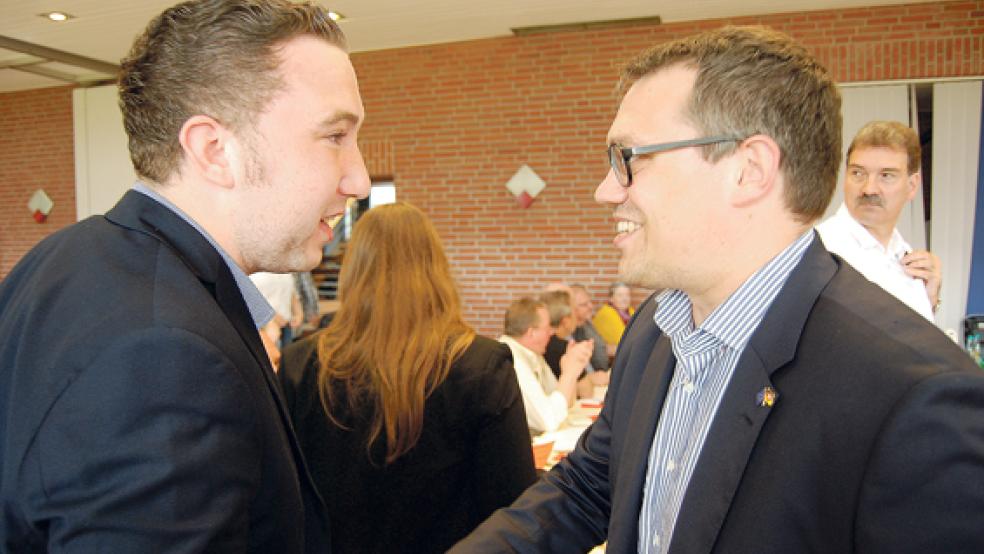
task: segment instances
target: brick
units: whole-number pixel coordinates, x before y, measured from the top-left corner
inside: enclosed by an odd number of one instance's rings
[[[604,139],[617,105],[613,90],[621,63],[656,43],[725,24],[763,24],[788,32],[806,45],[839,81],[854,81],[984,75],[984,0],[830,10],[626,27],[522,37],[507,37],[353,54],[368,117],[360,136],[360,147],[372,176],[394,178],[398,198],[417,204],[431,216],[441,236],[461,288],[466,320],[482,334],[499,335],[503,308],[512,299],[559,279],[584,283],[600,303],[616,273],[619,254],[612,246],[611,208],[593,202],[593,191],[605,174]],[[71,90],[63,88],[0,95],[0,279],[37,240],[75,220]],[[503,184],[522,163],[529,163],[547,182],[547,188],[528,210],[517,208]],[[57,202],[52,218],[44,225],[35,224],[24,206],[29,194],[42,185]],[[635,302],[643,301],[649,291],[635,291]]]

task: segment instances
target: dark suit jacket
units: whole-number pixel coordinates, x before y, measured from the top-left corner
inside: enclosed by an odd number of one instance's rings
[[[0,551],[145,552],[301,552],[327,549],[327,524],[321,502],[306,471],[264,349],[235,281],[217,251],[195,230],[167,208],[132,190],[105,217],[96,216],[57,232],[30,251],[0,286]]]
[[[721,402],[689,484],[668,550],[672,553],[818,552],[827,553],[984,552],[984,376],[963,352],[932,325],[827,252],[816,237],[750,340]],[[607,539],[609,553],[635,552],[638,544],[638,522],[650,448],[674,365],[670,344],[653,322],[654,304],[651,298],[635,317],[621,342],[604,410],[573,453],[506,510],[500,510],[455,550],[462,552],[580,552]],[[780,394],[772,408],[759,405],[756,394],[770,385]]]
[[[442,552],[464,537],[496,509],[511,504],[536,478],[523,402],[508,346],[479,335],[453,364],[448,375],[425,402],[422,433],[414,448],[390,465],[381,465],[385,455],[385,440],[375,442],[372,463],[366,449],[372,404],[355,411],[347,409],[343,390],[335,390],[341,396],[332,415],[347,427],[332,424],[322,407],[318,382],[317,334],[285,349],[280,377],[298,436],[316,483],[327,502],[332,526],[332,545],[337,553],[404,553],[421,554]]]

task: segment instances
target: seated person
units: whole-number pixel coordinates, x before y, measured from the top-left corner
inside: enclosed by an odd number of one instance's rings
[[[631,290],[624,282],[614,282],[609,289],[609,300],[598,310],[593,319],[594,326],[607,344],[609,356],[613,356],[626,326],[634,313],[634,309],[631,305]]]
[[[573,311],[575,318],[576,327],[573,333],[573,338],[577,341],[592,339],[594,345],[590,363],[596,371],[610,368],[610,364],[605,341],[595,328],[591,320],[594,310],[594,305],[590,294],[585,286],[577,283],[569,285],[572,293]]]
[[[341,304],[329,326],[289,346],[283,353],[280,377],[293,425],[315,482],[325,500],[331,524],[331,545],[333,552],[442,553],[497,509],[509,504],[536,479],[520,391],[511,364],[510,349],[491,339],[477,335],[463,320],[458,293],[437,233],[422,211],[404,202],[373,207],[356,222],[340,275]]]
[[[559,378],[561,373],[560,360],[569,348],[577,344],[588,343],[593,353],[594,345],[593,340],[577,341],[573,338],[573,333],[576,327],[576,319],[573,313],[573,306],[571,296],[567,291],[557,290],[545,293],[540,296],[546,307],[554,333],[547,345],[544,356],[554,375]],[[608,371],[597,371],[591,366],[590,358],[579,377],[577,385],[577,393],[580,398],[590,398],[594,396],[594,386],[608,385]]]
[[[545,304],[527,296],[511,302],[505,314],[504,335],[499,339],[512,350],[514,368],[519,383],[530,431],[535,434],[556,430],[567,417],[568,410],[576,398],[577,381],[590,356],[590,347],[588,343],[576,345],[568,350],[560,359],[561,374],[559,378],[555,377],[543,357],[547,345],[553,333]]]

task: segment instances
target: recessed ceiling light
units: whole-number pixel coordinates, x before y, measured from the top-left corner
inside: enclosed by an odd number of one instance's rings
[[[53,21],[62,22],[75,17],[64,12],[54,11],[53,12],[43,13],[39,15]]]
[[[343,15],[337,12],[333,11],[329,11],[328,14],[329,18],[336,22],[344,19]]]

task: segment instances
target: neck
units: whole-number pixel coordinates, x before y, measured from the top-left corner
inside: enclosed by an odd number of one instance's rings
[[[227,222],[234,220],[227,212],[226,206],[221,197],[215,197],[212,189],[205,184],[188,183],[182,180],[175,180],[167,185],[147,184],[181,210],[207,232],[211,237],[232,259],[237,265],[247,273],[251,273],[250,269],[246,267],[235,242],[233,230]]]
[[[861,224],[884,248],[887,248],[893,234],[894,226],[885,228],[885,227],[868,226]]]
[[[748,245],[744,248],[734,248],[731,255],[721,260],[717,267],[724,268],[722,272],[706,280],[707,286],[691,290],[681,289],[689,295],[692,305],[693,324],[697,328],[720,305],[729,297],[757,271],[789,246],[805,232],[812,225],[790,221],[791,225],[777,226],[770,229],[771,233],[737,234],[732,236],[742,237],[741,245]]]

